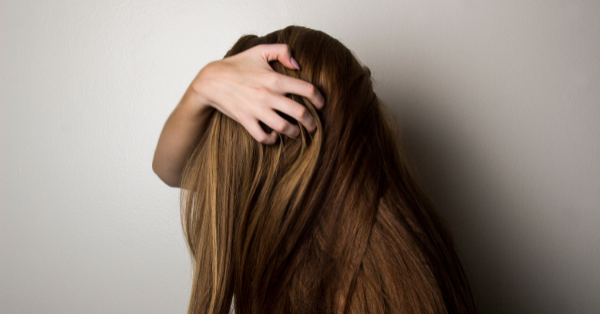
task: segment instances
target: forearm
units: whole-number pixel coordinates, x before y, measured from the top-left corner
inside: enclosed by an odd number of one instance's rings
[[[181,100],[169,117],[166,122],[161,133],[155,152],[152,166],[153,170],[163,182],[172,187],[180,187],[182,172],[185,165],[186,161],[194,146],[206,131],[208,121],[215,109],[209,105],[207,101],[200,97],[189,87]]]

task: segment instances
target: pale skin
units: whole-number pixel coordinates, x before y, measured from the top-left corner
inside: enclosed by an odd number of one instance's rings
[[[182,172],[187,158],[196,143],[206,131],[208,120],[213,110],[218,110],[242,125],[254,139],[265,144],[274,144],[280,134],[296,138],[300,133],[299,127],[289,122],[277,114],[275,110],[282,112],[297,120],[310,132],[314,132],[316,128],[315,121],[306,108],[300,104],[286,97],[285,94],[294,94],[306,97],[314,104],[317,109],[323,109],[325,99],[315,86],[307,82],[275,72],[267,62],[277,60],[289,69],[295,69],[289,47],[282,43],[256,46],[233,56],[209,63],[201,70],[192,82],[164,125],[155,152],[152,166],[153,170],[163,182],[172,187],[180,187]],[[270,133],[265,133],[259,124],[259,119],[274,130]]]

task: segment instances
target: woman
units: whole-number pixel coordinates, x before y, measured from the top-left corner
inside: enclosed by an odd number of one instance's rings
[[[194,266],[194,278],[189,313],[229,313],[233,299],[236,313],[474,313],[474,307],[470,291],[447,228],[411,174],[400,152],[394,124],[390,114],[373,92],[370,72],[338,41],[322,32],[298,26],[291,26],[262,37],[247,35],[239,39],[223,60],[210,64],[200,72],[165,125],[156,150],[153,169],[169,186],[181,186],[182,224]]]

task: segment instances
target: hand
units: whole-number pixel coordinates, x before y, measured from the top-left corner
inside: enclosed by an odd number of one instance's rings
[[[213,111],[212,106],[239,123],[258,141],[265,144],[272,144],[276,142],[279,132],[295,138],[299,135],[299,128],[277,114],[275,109],[297,120],[311,133],[316,129],[314,120],[307,109],[302,105],[284,96],[289,93],[307,97],[320,110],[324,104],[324,99],[320,92],[310,83],[275,72],[267,62],[278,59],[285,67],[294,68],[288,46],[283,44],[259,45],[236,55],[210,63],[202,69],[188,88],[182,98],[165,123],[155,151],[152,167],[161,180],[171,187],[179,187],[181,183],[181,175],[187,159],[194,146],[206,131],[208,122]],[[258,123],[259,119],[275,131],[267,135]]]
[[[286,94],[294,94],[308,98],[318,110],[324,107],[324,98],[315,86],[307,82],[275,72],[269,65],[269,61],[277,60],[288,68],[295,69],[289,47],[285,44],[266,44],[256,46],[233,56],[216,61],[210,63],[201,70],[190,86],[198,98],[199,103],[210,105],[244,126],[253,138],[264,144],[274,144],[278,137],[277,132],[296,138],[300,133],[299,127],[290,123],[276,113],[275,109],[295,119],[310,132],[316,131],[316,125],[309,111],[302,105],[284,96]],[[265,133],[259,124],[259,120],[274,130],[269,134]]]

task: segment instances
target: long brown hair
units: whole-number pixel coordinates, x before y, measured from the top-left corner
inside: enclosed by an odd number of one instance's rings
[[[413,177],[401,152],[395,120],[373,91],[371,74],[342,43],[322,32],[298,26],[290,26],[261,37],[246,35],[239,39],[225,57],[234,55],[259,44],[284,43],[290,46],[293,56],[303,66],[300,71],[289,70],[278,62],[271,62],[274,71],[312,83],[322,92],[326,101],[322,111],[317,112],[308,99],[294,95],[287,96],[305,106],[315,118],[317,129],[312,135],[291,117],[278,113],[301,128],[301,136],[297,139],[280,136],[276,145],[266,145],[254,140],[244,127],[217,110],[213,113],[206,133],[188,159],[182,178],[181,203],[182,225],[194,266],[193,284],[189,313],[229,313],[233,301],[235,313],[471,313],[475,312],[470,290],[447,227]]]

